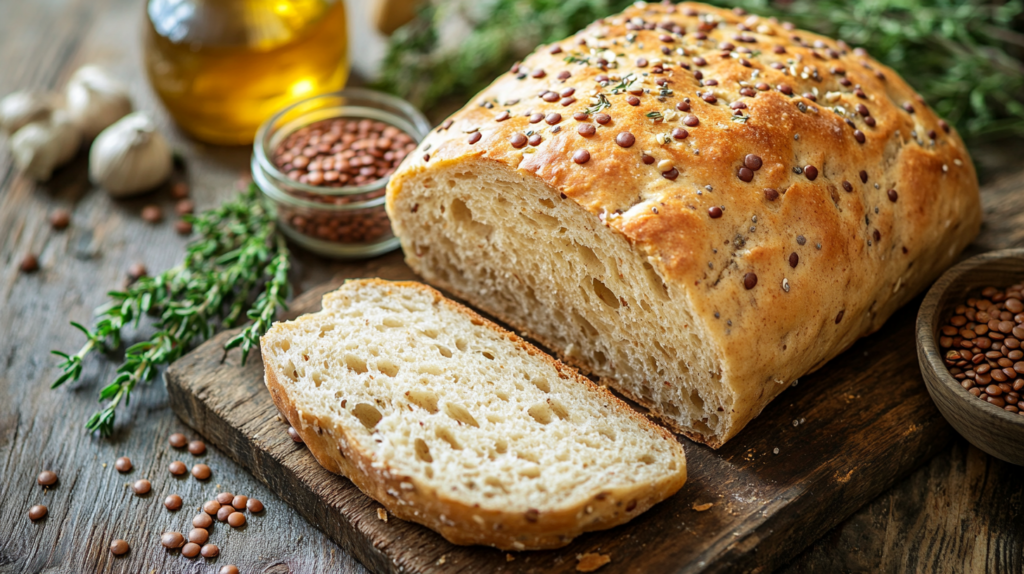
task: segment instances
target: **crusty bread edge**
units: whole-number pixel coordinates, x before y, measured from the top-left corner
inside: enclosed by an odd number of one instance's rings
[[[476,324],[485,326],[518,346],[532,356],[548,361],[556,370],[602,396],[622,415],[631,417],[644,427],[671,442],[676,452],[678,472],[653,483],[602,490],[589,499],[553,512],[512,512],[474,508],[423,486],[414,478],[397,474],[383,463],[374,464],[373,455],[360,449],[340,424],[327,430],[325,422],[307,413],[300,413],[279,377],[271,352],[263,348],[266,384],[279,411],[297,431],[318,462],[329,471],[346,476],[364,493],[380,503],[396,517],[421,524],[438,532],[450,542],[461,545],[482,544],[505,550],[550,549],[562,547],[584,532],[606,529],[625,523],[678,491],[686,481],[685,457],[682,446],[671,433],[635,411],[612,394],[517,336],[462,305],[447,299],[435,289],[417,282],[390,282],[379,279],[367,279],[363,281],[423,290],[449,309],[463,314]],[[277,323],[266,336],[289,327],[289,323]]]

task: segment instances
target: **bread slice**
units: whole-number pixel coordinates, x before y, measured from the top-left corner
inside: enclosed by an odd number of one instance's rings
[[[274,325],[261,341],[267,385],[277,406],[325,469],[345,476],[397,517],[425,525],[455,544],[484,544],[507,550],[557,548],[565,545],[581,533],[621,525],[677,491],[686,481],[684,449],[667,430],[658,427],[608,392],[516,336],[426,286],[414,282],[394,283],[374,279],[351,281],[323,298],[323,311]]]

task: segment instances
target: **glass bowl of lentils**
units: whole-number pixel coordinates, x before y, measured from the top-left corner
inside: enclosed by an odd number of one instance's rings
[[[957,431],[976,447],[1002,460],[1024,466],[1024,249],[1014,248],[982,254],[966,260],[946,272],[931,288],[921,305],[916,325],[918,358],[929,394],[943,416]]]
[[[368,89],[350,88],[342,91],[313,97],[287,107],[266,121],[257,131],[251,163],[253,179],[274,208],[281,229],[292,241],[318,254],[343,259],[368,258],[388,252],[398,247],[385,211],[385,192],[390,176],[430,130],[430,124],[420,112],[406,101]]]

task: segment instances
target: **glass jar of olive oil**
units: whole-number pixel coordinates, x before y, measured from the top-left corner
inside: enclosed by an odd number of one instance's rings
[[[148,0],[145,45],[145,64],[152,86],[172,116],[183,129],[202,141],[219,144],[251,144],[259,125],[277,111],[294,102],[321,93],[336,91],[344,87],[349,69],[345,8],[342,0]]]

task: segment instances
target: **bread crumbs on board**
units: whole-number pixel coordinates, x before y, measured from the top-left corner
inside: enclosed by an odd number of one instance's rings
[[[507,553],[506,556],[506,562],[510,562],[515,560],[515,557],[512,555]]]
[[[713,503],[710,502],[702,504],[693,504],[692,509],[696,511],[701,512],[708,510],[713,506]]]
[[[376,508],[378,518],[382,521],[386,523],[388,520],[388,516],[387,511],[383,508],[378,507],[377,510]]]
[[[579,572],[592,572],[609,563],[611,560],[610,556],[602,554],[590,553],[578,555],[577,556],[578,563],[575,569]]]

